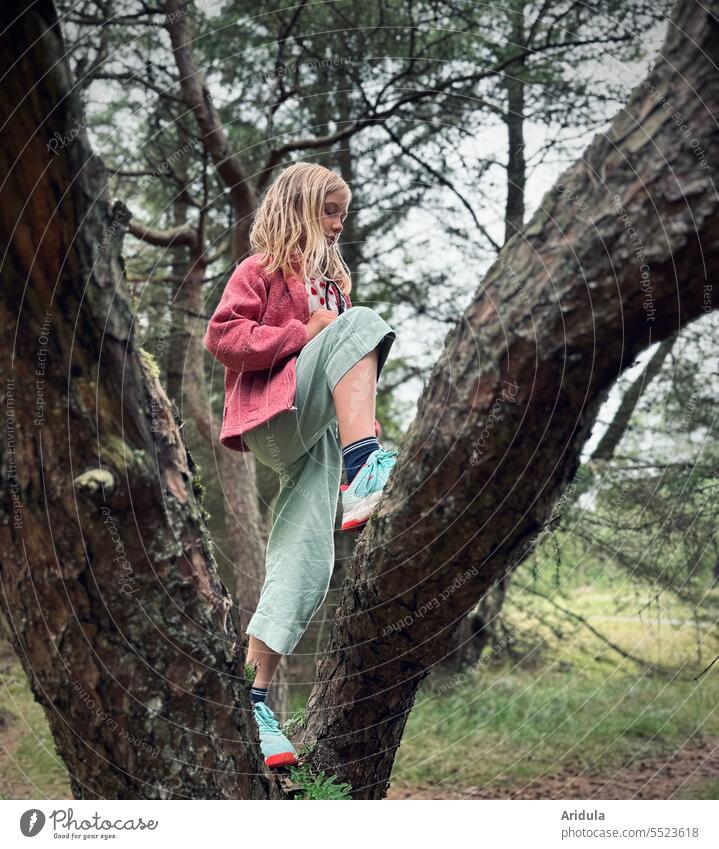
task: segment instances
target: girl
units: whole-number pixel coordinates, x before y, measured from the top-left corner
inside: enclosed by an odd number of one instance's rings
[[[380,447],[375,430],[376,384],[396,334],[372,308],[352,307],[350,274],[337,248],[351,197],[349,187],[339,176],[318,164],[298,163],[285,169],[268,190],[249,233],[254,252],[234,269],[207,330],[204,346],[225,366],[225,404],[220,441],[226,448],[252,452],[258,461],[274,469],[280,475],[280,488],[272,507],[273,521],[266,552],[266,575],[257,609],[248,625],[249,645],[247,660],[256,670],[251,696],[265,762],[270,768],[297,764],[297,753],[264,701],[281,656],[292,653],[327,592],[334,563],[334,528],[338,497],[342,491],[343,531],[362,527],[378,504],[397,453]],[[343,466],[348,483],[339,486]]]

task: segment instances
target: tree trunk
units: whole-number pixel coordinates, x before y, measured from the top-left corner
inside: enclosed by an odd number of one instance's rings
[[[508,69],[505,84],[507,95],[507,108],[504,118],[507,129],[507,188],[504,243],[523,228],[525,216],[526,167],[524,151],[524,131],[525,83],[522,77],[525,63],[522,59]],[[495,636],[495,627],[505,599],[510,576],[508,571],[503,579],[487,591],[468,615],[462,619],[455,635],[455,648],[448,653],[446,661],[449,666],[459,669],[475,664],[480,658],[484,648]],[[510,11],[512,18],[512,45],[517,49],[525,46],[524,17],[525,5],[521,1],[517,8]]]
[[[520,61],[508,68],[505,84],[507,95],[507,109],[505,117],[508,143],[507,180],[507,195],[505,215],[505,243],[523,227],[525,214],[525,191],[526,175],[524,133],[525,84],[522,75],[524,68],[524,62]],[[524,21],[524,3],[519,8],[513,11],[513,30],[512,41],[518,51],[525,44]]]
[[[0,100],[5,135],[0,155],[5,180],[0,207],[0,231],[5,245],[0,311],[5,328],[14,328],[12,355],[4,359],[4,434],[1,545],[2,613],[37,700],[44,708],[57,748],[68,768],[75,798],[268,798],[273,788],[263,771],[238,657],[239,625],[229,593],[218,577],[197,491],[193,465],[156,374],[135,346],[126,286],[120,275],[119,254],[123,228],[110,211],[104,167],[90,150],[68,69],[56,12],[49,1],[4,4],[0,13],[4,80]]]
[[[606,134],[597,135],[580,159],[561,176],[561,187],[550,191],[526,228],[508,241],[455,328],[450,333],[420,401],[418,415],[404,439],[399,460],[380,507],[360,539],[309,705],[305,741],[316,741],[313,760],[353,785],[355,798],[380,798],[385,794],[394,757],[419,684],[446,649],[457,621],[495,580],[530,552],[555,502],[578,468],[580,453],[594,423],[602,395],[641,350],[671,334],[712,306],[710,281],[719,271],[719,201],[714,187],[719,177],[719,141],[714,117],[719,110],[719,4],[680,0],[673,12],[663,53],[645,85],[638,85]],[[678,108],[692,134],[684,136],[672,116]],[[651,92],[666,97],[666,109]]]
[[[597,445],[592,455],[592,461],[602,460],[606,462],[611,460],[621,440],[628,428],[634,411],[642,395],[661,370],[664,361],[671,351],[678,338],[678,334],[674,334],[661,342],[647,363],[641,374],[626,390],[609,426]]]

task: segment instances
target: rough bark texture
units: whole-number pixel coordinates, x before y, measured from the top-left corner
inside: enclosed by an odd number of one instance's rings
[[[309,705],[305,740],[316,741],[313,760],[353,785],[355,798],[384,796],[393,761],[418,685],[445,651],[457,622],[502,572],[528,554],[561,491],[573,477],[604,392],[639,352],[712,307],[710,282],[719,270],[719,203],[714,186],[719,178],[719,140],[714,116],[719,113],[719,4],[680,0],[672,14],[664,50],[647,81],[666,98],[666,109],[643,84],[636,87],[627,104],[545,197],[530,222],[507,242],[457,326],[447,336],[443,352],[424,391],[378,513],[361,537]],[[678,110],[692,133],[684,136],[672,116]],[[643,289],[642,265],[648,273]]]
[[[229,593],[218,577],[197,493],[193,466],[158,379],[137,349],[119,259],[122,228],[111,218],[104,167],[89,149],[65,59],[57,18],[52,3],[42,0],[25,9],[21,2],[6,3],[0,12],[4,64],[0,117],[5,128],[0,163],[5,178],[0,205],[0,232],[8,250],[4,260],[0,312],[8,348],[3,360],[4,430],[0,540],[3,619],[38,701],[42,704],[77,798],[267,798],[273,790],[261,771],[257,738],[238,664],[239,623]],[[54,154],[47,149],[50,140],[63,140]]]

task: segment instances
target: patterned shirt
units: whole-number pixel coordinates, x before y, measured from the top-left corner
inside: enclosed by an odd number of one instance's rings
[[[312,278],[304,283],[307,293],[310,314],[318,309],[327,309],[327,299],[326,292],[327,286],[326,281]],[[332,289],[329,295],[329,309],[337,315],[339,315],[339,297],[337,292]]]

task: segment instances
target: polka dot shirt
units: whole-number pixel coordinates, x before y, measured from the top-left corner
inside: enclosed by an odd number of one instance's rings
[[[328,298],[327,291],[327,285],[325,281],[310,277],[310,281],[305,280],[305,287],[307,292],[310,315],[316,310],[328,308],[327,302]],[[333,288],[329,293],[329,309],[337,315],[339,315],[339,297],[337,292]]]

